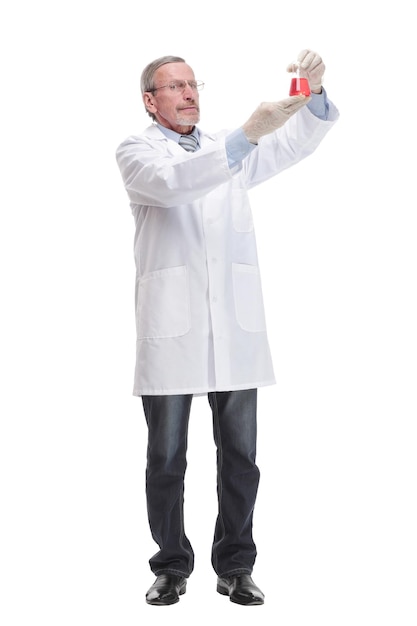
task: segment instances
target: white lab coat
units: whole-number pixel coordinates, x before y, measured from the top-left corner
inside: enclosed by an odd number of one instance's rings
[[[261,139],[257,148],[231,171],[228,164],[225,147],[225,132],[211,134],[200,131],[201,149],[194,153],[188,153],[174,141],[169,139],[153,124],[139,136],[128,137],[119,147],[116,156],[128,195],[136,226],[134,249],[136,268],[136,310],[137,344],[134,395],[193,394],[251,388],[273,384],[275,380],[267,335],[255,236],[247,191],[312,153],[339,116],[331,102],[329,121],[321,121],[305,107],[276,132]]]

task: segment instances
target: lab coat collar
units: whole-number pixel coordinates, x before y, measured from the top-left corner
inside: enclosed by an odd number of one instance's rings
[[[159,140],[166,141],[167,139],[166,135],[162,132],[156,124],[151,124],[143,133],[143,135],[148,138],[154,140]],[[216,140],[216,135],[212,133],[206,132],[198,127],[197,128],[199,134],[200,142],[201,146],[202,139],[205,138],[213,141]]]

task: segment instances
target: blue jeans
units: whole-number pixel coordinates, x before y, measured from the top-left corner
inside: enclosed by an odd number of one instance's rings
[[[213,431],[217,452],[217,479],[218,511],[212,549],[212,565],[218,575],[224,577],[244,573],[251,574],[256,556],[256,548],[252,535],[252,522],[260,475],[259,470],[255,462],[257,429],[256,421],[257,389],[226,392],[214,392],[207,394],[213,417]],[[184,530],[183,505],[188,429],[192,395],[168,395],[164,396],[143,396],[142,400],[148,428],[146,487],[148,514],[152,537],[161,549],[148,561],[155,575],[170,573],[188,577],[194,569],[194,552]]]

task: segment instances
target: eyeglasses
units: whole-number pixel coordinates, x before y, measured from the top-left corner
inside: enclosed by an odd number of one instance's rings
[[[187,85],[194,91],[201,91],[204,87],[204,82],[190,80],[192,81],[182,80],[174,80],[167,84],[150,90],[152,92],[165,88],[169,88],[172,93],[183,93],[187,86]]]

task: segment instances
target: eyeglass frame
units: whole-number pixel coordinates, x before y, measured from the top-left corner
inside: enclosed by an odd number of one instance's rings
[[[172,93],[178,92],[179,93],[183,93],[188,85],[193,91],[201,91],[204,87],[205,83],[202,81],[189,81],[185,79],[183,80],[174,80],[167,84],[150,90],[148,90],[152,93],[164,88],[168,87]],[[183,84],[182,88],[177,84],[179,83]]]

